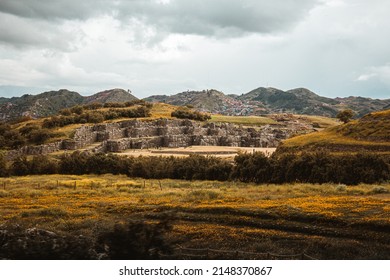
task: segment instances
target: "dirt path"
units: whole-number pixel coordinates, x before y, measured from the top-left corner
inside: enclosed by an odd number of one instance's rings
[[[215,146],[189,146],[191,147],[171,148],[149,149],[141,149],[127,150],[119,154],[122,155],[143,156],[173,156],[182,157],[187,156],[191,154],[208,155],[224,158],[232,158],[240,152],[246,153],[261,152],[269,156],[277,149],[275,148],[263,148],[241,147]]]

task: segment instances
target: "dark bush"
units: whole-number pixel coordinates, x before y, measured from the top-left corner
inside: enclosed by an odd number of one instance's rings
[[[59,111],[60,116],[61,115],[66,116],[70,116],[72,113],[72,111],[68,108],[66,108]]]
[[[70,107],[70,111],[74,114],[80,115],[84,112],[84,108],[82,106],[76,105],[78,106],[75,106],[71,108]]]
[[[51,138],[52,135],[48,129],[35,129],[37,130],[33,130],[29,133],[28,138],[30,143],[38,144],[42,144],[46,142],[47,140]]]
[[[171,247],[166,238],[166,233],[171,230],[170,218],[167,218],[160,222],[153,224],[140,221],[131,221],[125,224],[116,224],[111,231],[101,234],[98,239],[98,244],[100,244],[101,248],[105,248],[104,253],[108,255],[108,259],[119,260],[154,259],[158,259],[160,253],[166,254],[171,252]]]
[[[58,161],[46,155],[37,155],[32,158],[32,159],[29,165],[30,169],[29,175],[30,174],[55,174],[59,172],[59,166]]]
[[[20,156],[16,158],[15,158],[12,164],[11,169],[11,174],[13,175],[20,176],[29,175],[31,171],[31,162],[27,160],[27,157],[25,156]]]

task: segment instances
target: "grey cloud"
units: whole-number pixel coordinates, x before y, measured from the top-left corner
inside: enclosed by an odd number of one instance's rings
[[[75,44],[77,43],[77,39],[82,36],[81,31],[76,28],[72,30],[63,30],[61,25],[55,25],[47,24],[47,22],[41,20],[23,19],[11,15],[0,13],[0,43],[18,48],[27,48],[32,46],[47,49],[55,49],[63,51],[71,51],[75,49]]]
[[[106,0],[17,0],[19,1],[11,0],[0,0],[0,12],[6,13],[26,18],[34,18],[50,20],[61,19],[85,19],[98,14],[105,13],[111,10],[114,4],[114,1]]]
[[[318,0],[245,0],[241,1],[233,0],[211,0],[205,1],[183,0],[172,0],[167,4],[162,4],[155,0],[119,0],[115,1],[107,0],[24,0],[1,0],[0,5],[0,11],[6,13],[25,18],[33,18],[51,20],[77,19],[82,20],[95,16],[105,14],[116,16],[123,21],[136,19],[148,25],[154,26],[158,32],[220,36],[227,37],[231,36],[235,37],[247,33],[266,33],[288,29],[304,18],[307,12],[318,4]]]
[[[282,31],[289,29],[303,19],[308,12],[320,2],[307,0],[278,0],[274,1],[264,0],[247,0],[243,1],[229,0],[214,0],[204,1],[182,0],[172,0],[167,4],[160,4],[154,1],[121,1],[118,5],[119,16],[123,19],[131,19],[136,18],[141,21],[153,26],[158,30],[170,33],[189,34],[223,37],[233,37],[240,36],[247,33],[268,33]]]

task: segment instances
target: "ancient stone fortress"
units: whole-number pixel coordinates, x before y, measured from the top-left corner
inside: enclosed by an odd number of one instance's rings
[[[194,145],[207,146],[225,146],[248,147],[276,147],[280,141],[287,138],[290,134],[288,130],[266,126],[257,129],[252,127],[248,128],[226,123],[203,123],[189,120],[169,119],[159,119],[144,121],[134,120],[88,126],[84,126],[77,129],[73,140],[69,140],[63,141],[63,149],[72,150],[82,148],[96,142],[102,142],[99,146],[94,148],[95,151],[112,152],[119,152],[129,149],[138,149],[168,147],[170,148],[194,146]]]
[[[52,153],[61,150],[68,150],[87,149],[93,152],[120,152],[129,149],[142,149],[167,147],[171,148],[192,146],[196,145],[207,146],[263,147],[276,147],[283,140],[289,137],[297,131],[286,126],[274,125],[267,125],[260,127],[247,127],[226,123],[205,123],[188,120],[173,119],[139,120],[135,119],[121,122],[90,125],[84,125],[76,130],[73,139],[64,140],[54,143],[35,146],[27,146],[15,151],[11,151],[9,156],[12,157],[22,154],[28,154],[32,155]]]

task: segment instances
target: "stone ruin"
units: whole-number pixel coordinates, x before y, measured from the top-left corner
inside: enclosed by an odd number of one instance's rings
[[[188,120],[173,119],[141,120],[135,119],[121,122],[90,125],[84,125],[76,129],[73,139],[64,140],[54,143],[35,146],[27,146],[9,153],[11,157],[21,154],[46,154],[61,150],[74,150],[86,148],[94,146],[88,149],[93,152],[120,152],[129,149],[140,149],[168,147],[170,148],[194,146],[194,145],[207,146],[261,147],[277,147],[280,142],[295,133],[293,129],[279,125],[267,125],[255,128],[251,127],[238,126],[230,123],[204,123]]]
[[[201,124],[203,123],[187,120],[181,120],[157,119],[159,120],[145,121],[133,120],[107,124],[101,124],[93,126],[85,126],[77,130],[73,141],[64,142],[64,149],[78,149],[97,142],[102,142],[99,146],[94,148],[95,151],[112,152],[119,152],[129,149],[142,149],[168,147],[172,148],[185,147],[197,145],[202,146],[224,146],[247,147],[275,147],[284,139],[290,137],[290,131],[284,129],[267,126],[259,128],[246,128],[227,123],[213,123]]]

